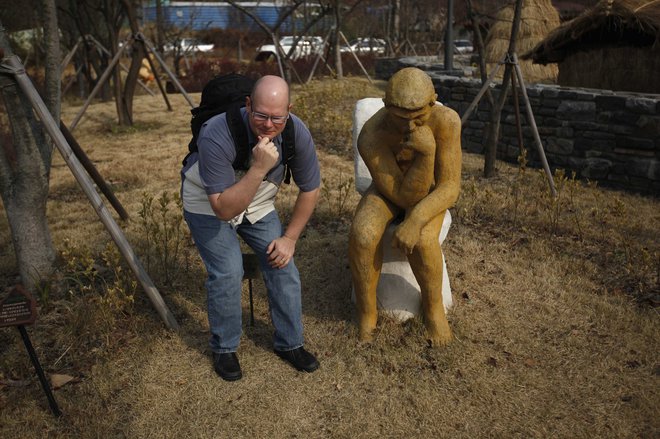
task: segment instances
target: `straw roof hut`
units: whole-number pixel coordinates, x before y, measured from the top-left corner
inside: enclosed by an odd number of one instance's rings
[[[539,43],[549,32],[561,24],[558,12],[553,6],[551,0],[523,0],[521,14],[521,21],[516,43],[516,52],[520,54],[529,51]],[[515,1],[498,11],[485,43],[485,56],[489,72],[497,66],[498,62],[502,61],[508,49],[514,15]],[[529,83],[543,82],[552,84],[556,81],[558,69],[555,65],[546,66],[534,64],[530,61],[520,61],[520,65],[525,81]],[[501,80],[504,69],[502,67],[497,75]]]
[[[602,0],[595,6],[578,17],[557,28],[528,53],[524,53],[523,57],[540,64],[559,63],[559,84],[567,86],[596,88],[613,90],[652,93],[660,93],[660,0]]]

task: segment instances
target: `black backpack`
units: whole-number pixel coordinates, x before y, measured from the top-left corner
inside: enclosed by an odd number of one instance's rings
[[[237,148],[236,157],[232,165],[235,170],[247,170],[249,166],[250,149],[248,143],[248,129],[243,122],[240,109],[245,106],[246,97],[250,96],[255,83],[253,79],[236,73],[216,76],[207,83],[202,90],[201,101],[199,106],[191,110],[192,118],[190,123],[193,136],[188,146],[189,152],[183,161],[184,165],[191,153],[198,151],[197,140],[202,125],[212,117],[222,113],[226,113],[227,121],[231,135]],[[285,167],[285,183],[289,184],[291,175],[288,161],[295,156],[295,130],[293,122],[289,117],[282,133],[282,148],[283,154],[282,163]]]

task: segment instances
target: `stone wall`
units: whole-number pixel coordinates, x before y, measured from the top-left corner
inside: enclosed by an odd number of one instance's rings
[[[527,86],[527,92],[546,156],[551,167],[575,171],[579,177],[598,181],[599,185],[625,189],[660,196],[660,95],[651,95],[536,84]],[[482,87],[478,79],[442,75],[422,63],[403,63],[399,60],[396,69],[412,64],[427,70],[434,82],[439,100],[462,115]],[[489,107],[485,96],[463,127],[462,140],[463,150],[482,154],[486,128],[490,115]],[[498,158],[515,164],[520,152],[519,148],[515,112],[510,95],[502,113]],[[541,166],[531,130],[526,121],[524,101],[520,95],[520,109],[523,140],[530,166]],[[499,90],[498,85],[491,88],[495,99]],[[384,78],[392,75],[393,71],[379,77]]]

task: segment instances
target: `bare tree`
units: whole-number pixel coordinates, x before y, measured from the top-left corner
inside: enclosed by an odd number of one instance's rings
[[[0,190],[12,235],[12,240],[22,283],[30,290],[34,291],[41,281],[52,273],[56,257],[46,217],[46,209],[52,153],[52,148],[35,116],[30,104],[9,72],[3,71],[0,75],[0,91],[12,133],[11,140],[4,143],[0,155]],[[54,0],[41,0],[41,4],[44,9],[44,23],[46,46],[55,52],[55,56],[48,56],[46,62],[47,80],[44,100],[51,111],[59,116],[59,39]],[[0,46],[6,57],[13,54],[1,23],[0,22]]]
[[[141,65],[146,53],[146,49],[142,40],[138,40],[134,39],[133,44],[131,44],[131,62],[122,93],[120,97],[120,125],[132,125],[133,121],[133,99]],[[128,18],[129,25],[134,36],[137,36],[140,32],[138,21],[138,12],[140,9],[140,0],[121,0]]]
[[[491,112],[486,136],[484,156],[485,160],[484,167],[484,177],[489,178],[495,176],[496,172],[495,166],[502,110],[505,104],[509,92],[509,88],[513,71],[511,61],[516,51],[516,45],[517,37],[520,27],[522,8],[522,0],[516,0],[515,5],[514,14],[506,62],[502,83],[499,95],[494,107],[491,107]]]
[[[268,26],[259,16],[234,0],[226,0],[229,4],[254,20],[254,21],[272,40],[275,46],[278,56],[278,61],[283,60],[287,64],[290,69],[295,71],[290,62],[290,58],[295,52],[299,39],[295,39],[289,51],[285,54],[279,42],[280,38],[280,29],[287,19],[294,13],[297,8],[303,4],[307,0],[292,0],[290,5],[281,11],[276,22],[272,26]],[[306,24],[300,35],[304,35],[329,12],[333,10],[331,6],[325,6],[319,1],[320,10],[319,14],[312,20]],[[286,78],[289,82],[291,78]]]

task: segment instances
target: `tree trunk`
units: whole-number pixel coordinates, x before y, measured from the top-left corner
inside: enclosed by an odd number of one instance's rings
[[[45,62],[45,95],[43,98],[46,105],[54,120],[59,121],[60,117],[61,89],[61,54],[59,33],[56,7],[55,0],[41,0],[41,11],[44,28],[44,41],[46,55]]]
[[[144,44],[140,41],[134,40],[131,46],[131,64],[125,81],[122,99],[122,112],[126,123],[121,123],[122,119],[120,116],[120,124],[125,125],[133,125],[133,100],[134,96],[140,69],[145,55],[145,49]],[[136,36],[140,31],[138,21],[138,11],[140,11],[139,0],[122,0],[132,33]]]
[[[164,45],[165,44],[164,37],[165,32],[164,27],[164,21],[162,4],[162,0],[156,0],[156,42],[157,48],[160,53],[163,53]]]
[[[0,87],[2,98],[12,130],[12,140],[10,144],[1,145],[0,162],[0,190],[12,235],[12,239],[21,280],[28,290],[34,292],[42,281],[51,274],[54,268],[55,253],[46,217],[46,206],[52,149],[45,140],[44,134],[34,115],[29,101],[11,75],[0,73]],[[0,32],[0,46],[8,57],[12,53],[4,32]]]
[[[401,35],[400,34],[400,18],[401,0],[391,0],[392,27],[392,34],[391,32],[393,42],[395,46],[398,46]]]
[[[335,19],[334,40],[335,66],[337,75],[337,79],[343,79],[343,70],[341,54],[340,45],[341,18],[340,5],[341,1],[336,0],[334,9]]]
[[[507,63],[505,67],[501,89],[496,105],[491,111],[490,123],[489,123],[485,148],[484,177],[489,178],[495,176],[495,164],[501,116],[502,109],[506,101],[511,80],[512,66],[509,62],[516,50],[516,41],[520,25],[522,5],[522,0],[516,0],[509,45],[507,53]]]

